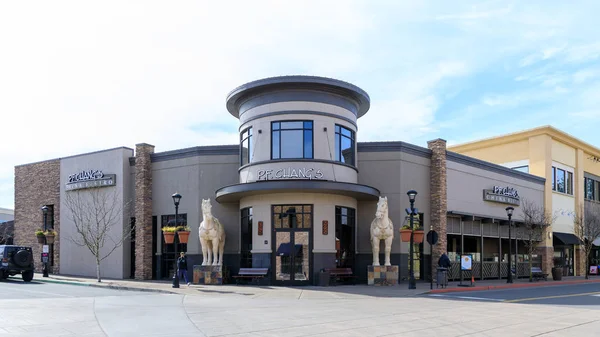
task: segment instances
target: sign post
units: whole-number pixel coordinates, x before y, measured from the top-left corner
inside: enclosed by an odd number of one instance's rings
[[[436,231],[432,230],[430,230],[427,234],[426,239],[427,241],[430,245],[430,257],[432,266],[430,267],[432,274],[430,278],[430,289],[433,289],[433,261],[433,256],[432,252],[433,248],[433,245],[437,244],[438,240],[438,235]]]
[[[460,263],[461,271],[461,277],[459,286],[473,286],[472,282],[473,278],[471,278],[471,283],[470,285],[464,284],[462,283],[463,279],[463,271],[471,271],[472,273],[472,255],[470,254],[464,254],[466,255],[461,255],[461,265]]]

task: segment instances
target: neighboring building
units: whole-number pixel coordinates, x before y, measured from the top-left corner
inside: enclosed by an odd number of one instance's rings
[[[153,144],[137,144],[135,149],[119,148],[18,166],[15,171],[16,242],[32,245],[38,254],[40,247],[32,234],[42,221],[41,206],[50,204],[52,226],[58,233],[55,243],[53,273],[95,275],[94,263],[89,252],[66,239],[75,231],[63,203],[75,184],[68,177],[80,172],[88,172],[85,184],[102,185],[102,189],[119,191],[119,205],[134,201],[135,211],[119,220],[118,232],[135,222],[136,230],[132,242],[115,251],[112,257],[102,262],[104,277],[148,279],[170,278],[176,252],[186,250],[193,265],[203,262],[197,231],[202,218],[200,207],[202,199],[211,198],[213,213],[225,227],[226,239],[224,262],[231,275],[237,274],[240,267],[266,267],[270,269],[269,284],[315,284],[321,268],[350,267],[364,284],[367,279],[367,267],[372,261],[370,229],[380,195],[388,198],[390,217],[394,225],[395,237],[391,253],[391,263],[400,266],[401,278],[407,279],[409,244],[401,242],[398,231],[407,220],[404,209],[410,205],[406,191],[417,189],[416,203],[425,231],[432,229],[438,232],[440,240],[432,249],[427,243],[415,244],[415,273],[417,278],[428,279],[442,252],[448,252],[453,261],[450,278],[458,278],[460,254],[473,254],[475,279],[507,277],[508,232],[506,206],[519,203],[521,197],[543,204],[545,179],[487,162],[446,151],[446,141],[435,139],[425,148],[401,142],[358,142],[357,120],[369,110],[370,100],[366,92],[352,84],[328,78],[305,76],[286,76],[258,80],[238,87],[227,98],[227,111],[239,120],[240,143],[235,145],[205,146],[155,153]],[[179,208],[179,220],[192,228],[189,244],[176,247],[164,244],[160,228],[173,222],[175,215],[171,195],[176,192],[183,196]],[[548,270],[547,256],[535,255],[534,264]],[[518,241],[516,255],[525,260],[523,243]],[[528,275],[525,262],[518,265],[519,276]],[[523,217],[516,205],[514,220],[517,224]],[[495,186],[513,189],[511,193],[493,191]],[[471,271],[462,275],[469,280]],[[103,183],[110,174],[110,183]]]
[[[578,205],[588,205],[593,202],[600,202],[600,149],[582,141],[551,126],[545,126],[537,128],[449,147],[449,150],[472,157],[502,165],[515,170],[546,178],[545,197],[545,207],[550,210],[557,216],[556,221],[550,230],[553,235],[547,235],[545,246],[553,250],[553,255],[566,265],[565,275],[583,275],[585,271],[585,263],[578,245],[579,241],[574,234],[574,216]]]
[[[0,244],[13,244],[14,228],[14,212],[12,209],[0,208]]]

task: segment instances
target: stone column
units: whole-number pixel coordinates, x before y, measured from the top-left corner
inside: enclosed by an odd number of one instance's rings
[[[585,256],[585,252],[583,248],[583,246],[579,245],[580,246],[575,246],[574,250],[575,254],[575,264],[574,269],[576,277],[577,276],[585,276],[586,274],[586,263],[587,257]]]
[[[447,177],[446,154],[446,141],[442,139],[437,139],[428,142],[428,147],[432,152],[430,168],[430,209],[431,229],[437,231],[439,239],[436,245],[433,246],[433,254],[431,258],[432,275],[434,278],[436,274],[437,263],[442,253],[446,252],[447,248]]]
[[[43,229],[43,215],[41,207],[45,205],[52,205],[54,210],[53,219],[47,218],[48,229],[54,219],[54,229],[57,233],[53,246],[54,266],[48,264],[50,273],[59,274],[60,268],[60,160],[56,159],[35,163],[15,166],[15,208],[14,241],[16,245],[32,246],[35,269],[36,273],[42,271],[41,255],[42,245],[38,243],[34,232],[38,229]]]
[[[554,253],[554,248],[552,247],[547,247],[541,246],[536,248],[536,253],[541,256],[541,268],[544,273],[547,273],[549,278],[552,278],[552,273]],[[544,234],[547,235],[547,233]]]
[[[153,251],[152,240],[152,171],[151,154],[154,153],[154,146],[148,144],[143,143],[136,144],[135,163],[135,216],[136,220],[135,235],[136,240],[135,245],[135,279],[152,279]]]

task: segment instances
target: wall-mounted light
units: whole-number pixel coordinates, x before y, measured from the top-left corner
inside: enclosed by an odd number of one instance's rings
[[[323,220],[322,223],[322,234],[324,235],[328,235],[328,222],[327,220]]]
[[[262,132],[261,128],[260,130],[259,128],[258,133],[261,134]]]
[[[258,235],[261,236],[263,235],[263,221],[259,221],[258,224]]]
[[[324,127],[323,130],[325,133],[327,131],[327,127]]]

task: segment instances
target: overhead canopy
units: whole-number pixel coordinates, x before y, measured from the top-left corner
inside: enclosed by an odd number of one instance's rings
[[[581,243],[578,237],[571,233],[553,232],[553,234],[554,238],[558,240],[564,244],[565,245],[576,245],[581,244]]]

